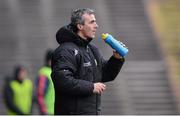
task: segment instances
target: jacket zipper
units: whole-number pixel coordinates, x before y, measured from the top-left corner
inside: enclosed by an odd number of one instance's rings
[[[89,47],[88,45],[86,48],[86,50],[87,52],[92,60],[91,60],[93,64],[93,67],[96,67],[95,58],[93,53]],[[96,109],[96,115],[98,115],[98,95],[96,94],[95,93],[96,97],[96,106],[95,111]],[[95,70],[94,72],[95,68],[93,68],[93,82],[95,82],[95,76],[94,74]]]

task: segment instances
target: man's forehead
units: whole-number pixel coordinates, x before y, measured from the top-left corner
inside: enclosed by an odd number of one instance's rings
[[[84,19],[87,20],[96,20],[95,17],[95,15],[93,14],[88,14],[86,12],[83,16]]]

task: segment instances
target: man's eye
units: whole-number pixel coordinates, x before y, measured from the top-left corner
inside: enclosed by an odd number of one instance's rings
[[[91,23],[95,23],[97,21],[93,20],[92,19]]]

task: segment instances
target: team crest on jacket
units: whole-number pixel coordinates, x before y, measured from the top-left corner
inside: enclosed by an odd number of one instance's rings
[[[98,60],[94,59],[95,64],[97,67],[97,61]]]

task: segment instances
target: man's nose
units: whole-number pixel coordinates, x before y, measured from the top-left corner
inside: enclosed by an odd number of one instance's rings
[[[95,27],[98,28],[99,27],[97,23],[95,23]]]

